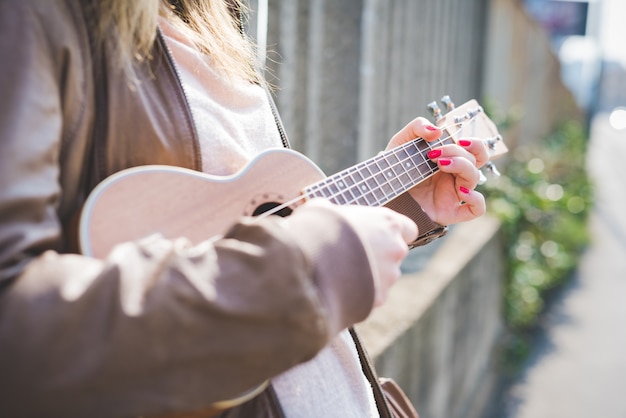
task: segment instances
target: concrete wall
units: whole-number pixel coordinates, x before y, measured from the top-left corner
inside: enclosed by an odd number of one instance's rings
[[[394,133],[416,116],[426,114],[426,104],[449,93],[457,104],[472,98],[492,100],[503,113],[518,109],[524,118],[512,129],[503,133],[513,156],[516,148],[543,139],[560,121],[581,116],[572,96],[559,79],[559,65],[550,48],[548,39],[523,11],[518,0],[253,0],[252,30],[260,29],[267,46],[268,79],[275,85],[275,97],[293,148],[305,152],[329,175],[377,153]],[[405,264],[405,275],[393,290],[388,303],[358,327],[381,375],[395,378],[405,389],[424,418],[482,417],[490,398],[497,373],[495,365],[502,326],[501,312],[502,252],[498,221],[487,217],[454,227],[449,235],[425,247],[414,250]],[[256,12],[267,4],[267,20],[258,25]]]
[[[421,271],[405,275],[392,290],[388,302],[380,308],[365,322],[356,327],[375,362],[379,375],[394,378],[410,396],[422,417],[436,418],[481,417],[489,401],[497,380],[497,356],[498,343],[502,330],[501,308],[502,298],[501,292],[502,262],[498,221],[487,216],[468,223],[457,225],[445,239]]]
[[[293,147],[304,152],[330,174],[375,154],[385,145],[390,137],[416,116],[427,114],[426,104],[449,93],[457,103],[478,97],[481,91],[483,43],[486,27],[485,0],[341,0],[270,0],[267,39],[269,78],[276,86],[276,100]]]

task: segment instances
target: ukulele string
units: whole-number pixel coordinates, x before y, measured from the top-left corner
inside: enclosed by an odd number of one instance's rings
[[[376,205],[381,206],[389,201],[398,195],[398,190],[393,190],[394,188],[390,183],[396,179],[395,177],[380,183],[376,178],[383,170],[373,173],[373,174],[354,184],[354,187],[364,186],[365,194],[350,198],[346,198],[345,204],[355,204],[361,199],[367,200],[363,196],[368,195],[373,196]],[[409,186],[400,191],[403,192],[418,184],[439,170],[437,165],[429,159],[424,157],[424,150],[417,149],[418,155],[422,158],[421,162],[417,163],[412,159],[416,156],[407,152],[406,157],[402,159],[398,158],[396,162],[388,166],[385,170],[394,174],[397,167],[402,166],[409,160],[411,164],[410,170],[418,172],[419,176],[411,175],[411,181],[400,186]],[[474,117],[472,117],[468,120],[462,121],[440,127],[448,132],[450,128],[458,125],[456,132],[431,142],[425,142],[427,150],[431,150],[435,147],[442,145],[459,132],[462,128],[464,123],[470,122]],[[378,164],[378,161],[387,161],[386,157],[393,154],[397,158],[396,152],[416,146],[416,141],[414,140],[392,149],[372,159],[373,163]],[[323,196],[323,197],[336,201],[338,196],[342,196],[343,190]],[[364,184],[373,179],[377,186],[370,189]],[[384,186],[389,186],[393,191],[390,197],[383,190]],[[340,172],[326,179],[330,183],[334,183],[332,179],[339,176],[344,172]],[[376,192],[381,192],[385,196],[382,200],[375,197]],[[422,170],[424,164],[427,168],[423,174]],[[402,168],[406,174],[409,174],[409,170]]]
[[[472,121],[476,116],[472,116],[470,119],[463,121],[456,122],[446,125],[441,126],[440,129],[449,132],[452,128],[456,127],[456,131],[431,142],[427,142],[428,149],[441,145],[458,133],[462,129],[464,125]],[[302,194],[273,208],[266,211],[256,216],[257,220],[273,215],[301,201],[304,201],[310,197],[312,197]],[[419,181],[421,181],[432,174],[439,170],[436,166],[435,168],[430,169],[430,172]],[[422,138],[418,138],[401,145],[400,147],[413,145],[416,140]],[[373,176],[365,178],[354,186],[360,185],[373,178]],[[330,200],[332,200],[340,194],[336,193],[325,197]],[[396,167],[400,164],[408,160],[404,159],[389,167],[392,168]],[[423,159],[425,160],[416,166],[418,168],[424,164],[428,164],[429,160]],[[358,199],[352,199],[346,203],[349,204],[353,204]],[[377,189],[381,189],[381,185],[378,185]]]
[[[474,116],[467,120],[441,127],[449,132],[453,126],[457,126],[457,130],[449,135],[430,142],[424,142],[427,148],[423,149],[417,148],[416,141],[410,141],[397,147],[390,149],[371,159],[369,165],[364,165],[371,174],[346,188],[342,184],[345,178],[351,174],[344,174],[347,170],[342,171],[315,184],[326,182],[325,186],[320,186],[320,192],[327,191],[329,185],[339,185],[337,192],[326,194],[322,193],[321,197],[327,198],[341,204],[354,204],[360,202],[370,205],[376,205],[380,206],[398,196],[399,192],[403,192],[418,184],[439,170],[438,166],[431,160],[425,157],[425,152],[441,145],[445,145],[448,140],[460,132],[464,124],[472,121]],[[394,190],[394,184],[402,174],[409,174],[410,181],[404,183],[400,182],[400,190]],[[350,190],[361,189],[364,193],[355,197]],[[392,155],[397,160],[390,164],[387,158]],[[392,189],[392,193],[388,196],[384,191],[385,187]],[[388,179],[382,180],[380,176],[385,172],[389,175]],[[373,181],[377,186],[370,188],[366,183]],[[414,147],[418,154],[411,154],[408,150]],[[379,171],[371,172],[369,168],[375,166]],[[378,165],[381,161],[389,166],[384,165],[384,170]],[[422,158],[421,162],[414,161],[417,156]],[[376,201],[372,202],[364,196],[372,197]],[[401,151],[405,151],[404,157],[400,158]],[[346,191],[353,197],[344,196]],[[374,195],[385,195],[380,199]],[[315,196],[312,192],[311,197]]]

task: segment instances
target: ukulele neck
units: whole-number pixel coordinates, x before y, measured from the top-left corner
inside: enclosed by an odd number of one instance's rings
[[[438,141],[428,142],[421,137],[395,148],[386,151],[361,163],[346,169],[306,188],[303,192],[307,198],[322,197],[340,205],[353,204],[368,206],[382,206],[431,176],[438,171],[438,166],[426,154],[435,147],[455,142],[449,136]]]

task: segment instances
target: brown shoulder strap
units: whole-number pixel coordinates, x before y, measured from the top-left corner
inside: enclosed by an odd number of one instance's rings
[[[381,418],[393,418],[393,415],[384,395],[370,358],[366,352],[356,331],[352,326],[349,330],[357,350],[363,372],[367,378],[371,385],[377,407]]]
[[[412,243],[408,245],[412,248],[427,244],[437,238],[444,236],[448,230],[448,226],[443,226],[431,220],[429,216],[425,213],[419,204],[410,196],[407,191],[385,205],[387,207],[395,211],[403,214],[409,217],[417,224],[419,232],[419,237]]]

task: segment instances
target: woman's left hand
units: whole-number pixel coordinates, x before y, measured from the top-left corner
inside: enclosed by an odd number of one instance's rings
[[[458,144],[453,144],[434,147],[427,157],[438,164],[439,171],[429,178],[409,190],[410,195],[415,199],[430,218],[439,224],[446,225],[471,220],[484,214],[486,208],[484,196],[475,190],[480,178],[479,168],[483,166],[489,159],[487,149],[482,140],[474,138],[459,138]],[[387,149],[395,147],[419,137],[429,142],[435,141],[441,137],[442,131],[425,118],[417,117],[390,139]]]

